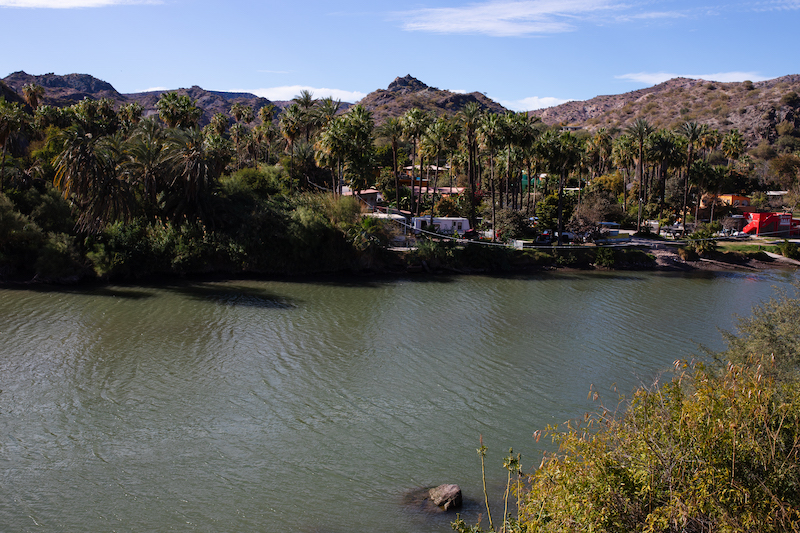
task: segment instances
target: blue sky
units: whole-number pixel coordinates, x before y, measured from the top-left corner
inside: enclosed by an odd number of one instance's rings
[[[32,74],[86,73],[111,83],[120,93],[199,86],[210,90],[251,92],[275,100],[289,100],[303,89],[353,102],[407,73],[434,87],[456,91],[481,91],[513,110],[526,110],[648,87],[677,75],[721,81],[757,81],[800,72],[800,47],[797,42],[800,0],[700,0],[696,1],[598,0],[467,1],[457,0],[425,0],[417,2],[374,0],[281,0],[0,0],[3,53],[0,57],[0,78],[20,69]]]

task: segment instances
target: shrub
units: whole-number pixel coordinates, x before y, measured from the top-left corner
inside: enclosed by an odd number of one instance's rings
[[[742,364],[755,355],[763,354],[769,356],[772,361],[770,365],[783,376],[790,376],[795,380],[800,369],[800,330],[797,319],[800,314],[800,301],[797,284],[793,294],[786,291],[779,291],[768,301],[754,308],[752,314],[747,317],[740,317],[736,326],[736,334],[729,332],[723,332],[728,348],[715,357],[721,361],[731,361]]]
[[[266,166],[258,169],[252,168],[245,168],[237,171],[230,176],[221,180],[223,183],[227,182],[240,183],[260,195],[265,196],[273,195],[286,192],[285,188],[286,178],[285,172],[281,168],[272,166]]]
[[[682,246],[677,249],[678,256],[684,261],[697,261],[699,257],[696,251],[691,247],[686,246]]]
[[[782,256],[796,260],[800,258],[800,248],[796,243],[785,240],[777,246]]]
[[[507,241],[522,238],[526,236],[529,227],[528,220],[522,212],[511,209],[504,209],[496,211],[496,234],[500,240]]]
[[[729,365],[720,374],[700,364],[679,363],[672,381],[636,392],[624,416],[616,417],[605,411],[566,432],[548,428],[560,451],[546,455],[539,470],[533,476],[523,506],[523,521],[530,531],[570,531],[578,529],[602,531],[787,531],[800,517],[800,465],[794,458],[800,433],[800,387],[798,383],[782,386],[760,372],[768,360],[756,359],[742,365]]]
[[[606,268],[613,268],[616,263],[615,253],[613,248],[599,247],[596,252],[595,261],[595,265]]]
[[[687,240],[688,242],[687,247],[700,256],[706,256],[716,251],[718,245],[717,241],[713,236],[712,228],[704,225],[699,227],[696,231],[689,236]]]
[[[325,215],[333,226],[340,227],[347,227],[357,223],[361,215],[361,207],[357,198],[350,196],[337,197],[332,195],[325,195],[322,200],[322,207]]]
[[[418,243],[410,258],[411,262],[420,262],[425,261],[430,267],[434,268],[453,263],[455,246],[452,240],[445,240],[421,239]]]

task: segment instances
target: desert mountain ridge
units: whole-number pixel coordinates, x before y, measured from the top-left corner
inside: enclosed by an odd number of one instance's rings
[[[646,118],[655,128],[677,128],[682,122],[695,121],[723,131],[738,129],[751,143],[761,139],[773,140],[777,134],[775,126],[785,120],[797,123],[800,88],[800,75],[795,74],[758,82],[716,82],[699,79],[675,78],[650,87],[616,95],[605,95],[582,101],[571,101],[557,106],[528,112],[547,124],[586,129],[593,131],[602,127],[623,129],[639,118]]]
[[[738,128],[752,145],[762,139],[772,141],[778,136],[776,125],[786,120],[800,128],[800,75],[795,74],[758,82],[715,82],[698,79],[677,78],[646,88],[616,95],[602,95],[583,101],[571,101],[557,106],[528,112],[547,124],[594,131],[602,127],[623,129],[639,118],[645,118],[656,128],[673,128],[686,121],[696,121],[724,131]],[[476,102],[481,108],[490,112],[505,113],[507,109],[479,92],[461,93],[431,87],[410,75],[395,78],[386,88],[373,91],[357,103],[372,111],[376,124],[380,124],[390,117],[396,117],[415,107],[437,114],[454,115],[470,102]],[[42,103],[59,107],[73,104],[85,98],[109,98],[118,105],[137,102],[144,107],[146,116],[157,113],[155,105],[165,90],[124,94],[118,92],[111,84],[87,74],[56,74],[32,75],[19,71],[9,75],[0,82],[0,90],[6,100],[21,101],[22,86],[31,82],[40,85],[46,90]],[[256,113],[262,107],[271,103],[282,109],[292,102],[273,101],[248,93],[213,91],[194,86],[175,90],[192,98],[204,112],[200,122],[206,124],[216,112],[229,115],[233,103],[250,105]],[[353,103],[342,103],[342,109],[347,109]]]

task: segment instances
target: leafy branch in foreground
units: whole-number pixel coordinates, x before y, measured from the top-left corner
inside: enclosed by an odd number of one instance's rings
[[[800,520],[800,464],[798,454],[800,439],[800,382],[780,383],[769,376],[770,357],[729,365],[720,374],[702,364],[678,363],[673,380],[656,388],[638,390],[622,418],[598,417],[599,431],[579,430],[552,433],[560,451],[546,455],[539,470],[531,477],[522,512],[526,531],[563,531],[589,528],[598,531],[797,531]]]
[[[540,466],[519,493],[518,521],[504,520],[502,532],[627,531],[682,533],[752,531],[769,532],[800,531],[800,380],[797,375],[800,346],[800,324],[796,321],[800,300],[780,291],[778,297],[754,309],[752,317],[740,320],[738,335],[728,334],[728,350],[717,354],[717,364],[676,361],[670,379],[636,391],[621,415],[603,411],[563,430],[551,427],[546,430],[558,446],[557,452],[545,453]],[[482,533],[480,525],[469,526],[460,518],[451,524],[459,533]],[[511,460],[507,458],[506,465],[511,476]]]

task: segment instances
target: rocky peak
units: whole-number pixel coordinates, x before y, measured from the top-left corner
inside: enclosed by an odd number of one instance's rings
[[[112,94],[118,93],[111,84],[86,74],[78,74],[58,75],[51,73],[40,75],[29,75],[23,71],[19,71],[8,76],[5,80],[7,84],[19,92],[24,84],[33,83],[39,85],[47,89],[53,89],[70,90],[88,94],[104,92]]]
[[[407,93],[422,91],[429,88],[426,84],[413,77],[409,74],[402,78],[398,77],[388,85],[388,91],[393,92],[398,92],[402,94],[409,94]]]

